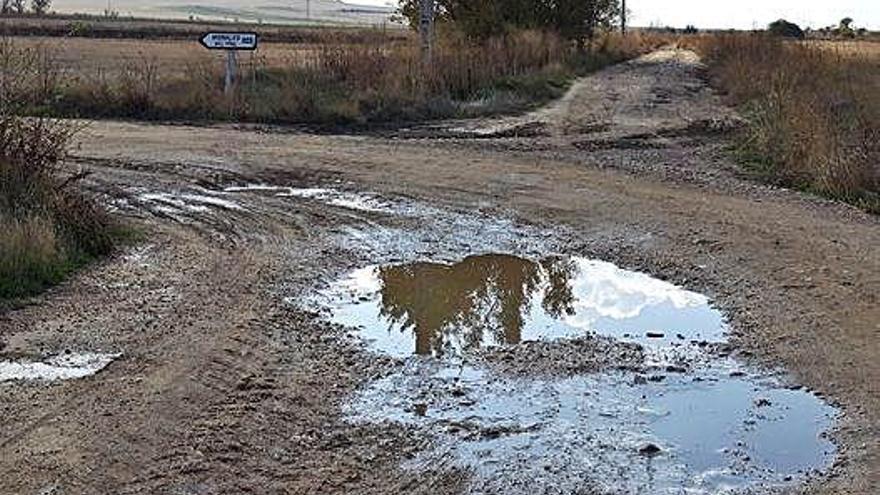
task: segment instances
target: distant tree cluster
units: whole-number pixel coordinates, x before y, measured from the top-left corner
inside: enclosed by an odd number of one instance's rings
[[[854,20],[850,17],[846,17],[839,22],[839,24],[825,27],[818,29],[818,33],[825,37],[848,38],[853,38],[867,35],[867,29],[863,28],[856,28],[853,26]],[[806,37],[807,32],[814,33],[807,28],[806,32],[796,24],[781,19],[769,25],[768,30],[772,35],[783,37],[802,39]]]
[[[619,0],[436,0],[435,19],[438,24],[452,25],[466,35],[473,38],[484,38],[505,33],[513,29],[544,29],[554,31],[570,39],[584,40],[592,37],[597,30],[612,26],[620,15]],[[403,0],[399,11],[413,27],[417,27],[419,22],[420,0]]]
[[[838,25],[827,26],[819,30],[822,35],[840,38],[854,38],[867,35],[869,33],[865,27],[857,28],[853,26],[854,21],[851,17],[843,18]]]
[[[2,0],[2,3],[0,3],[0,13],[7,14],[24,14],[26,11],[25,0]]]
[[[23,14],[27,13],[26,0],[0,0],[0,14]],[[31,11],[36,14],[44,14],[48,12],[51,5],[51,0],[32,0],[31,7]]]
[[[692,25],[688,25],[684,28],[678,28],[671,26],[666,26],[662,28],[647,28],[650,30],[665,32],[671,34],[698,34],[700,31],[696,26]]]

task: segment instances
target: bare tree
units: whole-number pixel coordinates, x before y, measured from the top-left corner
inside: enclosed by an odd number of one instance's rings
[[[47,13],[51,5],[51,0],[32,0],[32,10],[34,13],[42,15]]]
[[[26,10],[25,0],[9,0],[10,12],[20,14],[24,14]]]

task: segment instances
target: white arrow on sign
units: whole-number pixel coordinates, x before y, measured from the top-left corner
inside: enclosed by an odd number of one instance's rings
[[[206,48],[220,50],[256,50],[258,42],[258,36],[256,33],[234,32],[211,32],[206,34],[200,39],[200,43]]]

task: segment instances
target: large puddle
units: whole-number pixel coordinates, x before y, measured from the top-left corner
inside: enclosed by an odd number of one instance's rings
[[[607,493],[729,493],[794,484],[830,466],[836,449],[824,436],[834,420],[835,410],[807,391],[785,385],[783,375],[755,371],[727,355],[724,319],[705,296],[604,262],[567,256],[533,260],[506,255],[471,256],[455,264],[423,263],[364,268],[353,272],[320,294],[334,321],[356,330],[373,350],[403,359],[395,372],[363,389],[346,411],[354,421],[393,422],[426,431],[436,439],[435,447],[408,462],[418,470],[449,459],[474,473],[470,492]],[[496,348],[525,352],[530,345],[559,345],[588,337],[640,346],[643,357],[637,366],[606,367],[595,373],[547,374],[536,360],[533,373],[511,374],[490,367],[474,357]],[[587,353],[567,356],[565,360],[593,360],[597,356]]]

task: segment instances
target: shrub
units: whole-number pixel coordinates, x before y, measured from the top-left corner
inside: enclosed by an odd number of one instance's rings
[[[772,35],[780,37],[800,39],[805,39],[805,32],[796,24],[787,21],[783,19],[779,19],[768,26],[768,32]]]
[[[64,122],[40,117],[26,118],[16,114],[27,104],[39,104],[41,95],[54,92],[54,88],[45,86],[40,68],[24,62],[43,60],[28,50],[17,50],[9,41],[0,41],[0,62],[13,69],[0,78],[0,226],[0,299],[29,295],[56,282],[75,267],[94,257],[106,254],[113,248],[112,226],[108,214],[73,187],[82,174],[70,174],[62,165],[71,139],[76,129]]]

